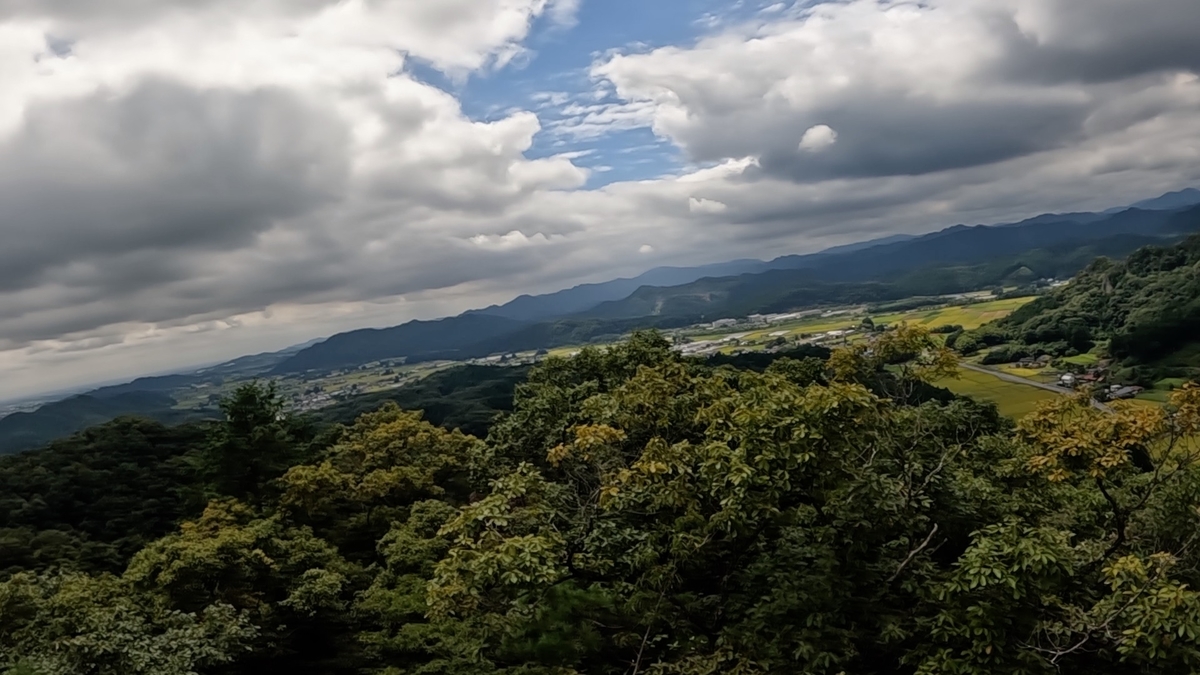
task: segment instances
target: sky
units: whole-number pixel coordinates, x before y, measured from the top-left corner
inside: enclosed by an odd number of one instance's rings
[[[961,223],[1004,223],[1044,212],[1103,209],[1200,183],[1200,6],[1193,0],[853,0],[822,2],[654,0],[0,0],[0,399],[215,362],[350,329],[447,315],[533,293],[639,273],[651,267],[800,253],[896,233],[922,233]]]

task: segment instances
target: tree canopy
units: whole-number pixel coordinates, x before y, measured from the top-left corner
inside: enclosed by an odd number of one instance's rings
[[[784,358],[757,370],[679,357],[657,334],[640,334],[616,347],[545,360],[518,389],[513,406],[483,440],[438,427],[391,404],[341,429],[329,444],[313,444],[272,408],[270,390],[260,389],[230,401],[227,420],[206,433],[195,452],[263,447],[253,482],[212,483],[217,494],[172,531],[158,534],[111,574],[65,559],[52,570],[18,562],[0,590],[0,667],[11,673],[315,673],[568,675],[774,673],[1179,673],[1200,669],[1200,558],[1195,541],[1200,510],[1200,386],[1181,386],[1166,409],[1119,406],[1110,415],[1074,398],[1053,401],[1015,426],[974,400],[920,395],[926,382],[954,368],[953,356],[921,328],[901,327],[836,352],[829,360]],[[290,468],[276,466],[280,457],[299,457]]]

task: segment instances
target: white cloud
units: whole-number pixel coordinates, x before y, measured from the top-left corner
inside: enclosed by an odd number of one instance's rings
[[[638,250],[639,254],[649,254],[655,251],[654,247],[648,244],[643,244],[645,245],[640,246]]]
[[[549,15],[552,21],[556,24],[563,27],[571,27],[577,24],[577,16],[583,0],[551,0],[549,11]]]
[[[718,214],[724,212],[728,209],[727,205],[719,201],[702,198],[690,197],[688,203],[690,212],[694,214]]]
[[[803,151],[812,152],[817,152],[825,149],[836,143],[837,139],[837,132],[827,125],[820,124],[811,127],[804,132],[799,144],[799,149]]]
[[[1013,158],[1075,146],[1092,133],[1087,122],[1176,70],[1200,67],[1200,49],[1185,35],[1200,29],[1200,14],[1191,0],[1162,0],[1153,19],[1139,20],[1128,1],[1104,0],[1093,7],[1077,0],[936,0],[921,4],[897,0],[850,0],[818,4],[793,17],[747,24],[704,38],[690,48],[672,47],[610,56],[595,63],[592,76],[617,93],[619,106],[652,105],[650,129],[676,143],[696,162],[717,162],[736,157],[759,157],[763,171],[798,181],[927,173],[1000,163]],[[794,151],[826,136],[804,137],[821,124],[836,130],[837,142],[818,153]],[[1152,37],[1144,26],[1152,25],[1159,35]],[[1089,17],[1075,28],[1075,17]]]
[[[536,233],[530,236],[515,230],[502,235],[477,235],[470,237],[469,241],[478,246],[497,249],[508,249],[549,243],[552,240],[542,233]]]

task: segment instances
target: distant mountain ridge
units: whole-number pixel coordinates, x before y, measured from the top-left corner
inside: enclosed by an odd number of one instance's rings
[[[522,296],[509,303],[435,321],[414,321],[391,328],[354,331],[336,335],[285,360],[271,371],[276,374],[335,369],[383,359],[471,358],[507,350],[520,350],[563,343],[552,334],[591,335],[604,329],[581,323],[621,319],[624,325],[639,316],[676,318],[708,316],[715,305],[710,301],[686,303],[667,313],[658,310],[667,299],[702,298],[708,290],[694,291],[692,286],[737,288],[738,304],[723,306],[784,308],[781,302],[814,303],[824,291],[846,300],[871,290],[828,285],[892,280],[925,267],[968,267],[1033,251],[1058,247],[1076,252],[1090,242],[1101,244],[1107,255],[1122,255],[1161,238],[1177,237],[1200,228],[1200,206],[1175,210],[1123,208],[1110,214],[1081,213],[1041,215],[1018,223],[989,226],[955,226],[923,236],[898,235],[812,254],[785,256],[769,261],[742,260],[693,268],[659,268],[634,278],[581,286],[542,296]],[[1183,191],[1148,201],[1152,205],[1185,202],[1194,197],[1200,204],[1200,191]],[[792,296],[778,292],[779,285],[802,284],[803,289]],[[656,285],[650,281],[690,279],[678,284]],[[890,293],[901,292],[918,285],[892,286]],[[566,320],[564,327],[542,326]],[[656,294],[659,298],[649,303],[644,296]],[[655,322],[660,328],[675,321]]]
[[[560,291],[536,296],[522,295],[507,303],[478,310],[471,310],[463,314],[484,314],[524,322],[533,322],[583,312],[603,302],[623,298],[642,286],[672,286],[688,283],[707,276],[728,276],[764,270],[768,263],[758,260],[744,259],[695,267],[658,267],[632,278],[623,278],[605,282],[584,284]]]
[[[890,280],[931,264],[941,268],[966,267],[1051,247],[1077,252],[1089,242],[1102,243],[1107,255],[1122,255],[1154,240],[1195,232],[1200,206],[1176,210],[1122,209],[1110,214],[1048,214],[998,226],[954,226],[918,238],[901,235],[801,256],[784,256],[768,261],[737,261],[695,268],[659,268],[637,277],[575,287],[544,295],[523,295],[509,303],[430,322],[411,322],[392,328],[351,331],[337,335],[278,364],[272,372],[280,376],[308,370],[327,370],[384,359],[473,358],[496,352],[561,343],[552,336],[555,329],[538,325],[570,319],[559,332],[577,336],[605,330],[580,323],[649,317],[707,317],[716,308],[767,306],[782,310],[782,303],[813,303],[823,292],[847,301],[871,290],[830,285]],[[1200,201],[1200,191],[1183,191],[1149,201],[1153,205]],[[656,286],[649,281],[692,279],[675,285]],[[788,285],[804,287],[791,296],[778,290]],[[893,294],[920,286],[891,286]],[[732,296],[738,298],[735,305],[719,305]],[[672,311],[660,311],[663,303],[673,303]],[[527,340],[511,339],[526,334]]]
[[[915,235],[900,234],[867,241],[838,246],[805,256],[787,256],[767,261],[747,259],[690,267],[658,267],[632,278],[622,278],[606,282],[584,284],[553,293],[534,296],[525,294],[507,303],[478,310],[470,310],[463,314],[486,314],[520,321],[533,322],[556,318],[584,312],[602,303],[625,298],[643,286],[668,287],[686,284],[704,278],[715,278],[760,273],[775,269],[790,267],[793,258],[818,259],[825,256],[838,255],[914,239]]]
[[[1148,210],[1174,210],[1200,204],[1200,189],[1192,188],[1188,188],[1181,190],[1167,193],[1155,198],[1135,202],[1129,208]],[[1103,212],[1106,214],[1123,210],[1125,209],[1120,207]]]

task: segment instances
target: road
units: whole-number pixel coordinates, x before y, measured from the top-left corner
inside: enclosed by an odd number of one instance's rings
[[[1077,393],[1073,390],[1065,387],[1039,382],[1000,371],[961,361],[959,365],[965,369],[987,374],[1008,382],[1035,387],[1062,395],[1073,395]],[[1092,403],[1095,408],[1104,412],[1113,412],[1110,407],[1094,399]]]

